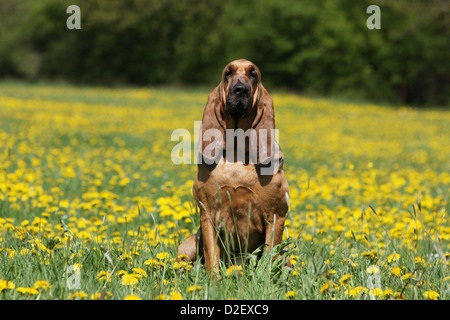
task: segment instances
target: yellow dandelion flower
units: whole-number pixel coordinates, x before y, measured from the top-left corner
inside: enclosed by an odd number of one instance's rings
[[[418,264],[422,264],[424,266],[428,265],[427,264],[425,260],[423,258],[419,257],[415,257],[414,260],[415,263]]]
[[[329,282],[327,282],[323,284],[320,290],[321,295],[322,294],[327,291],[329,290],[330,286]]]
[[[143,264],[148,265],[154,268],[163,267],[165,266],[164,262],[159,261],[155,259],[149,259],[143,262],[145,263]]]
[[[192,265],[190,261],[188,262],[183,261],[177,262],[178,261],[174,262],[173,266],[175,270],[181,269],[190,270],[192,269]]]
[[[87,297],[89,295],[83,291],[76,291],[78,292],[70,293],[69,292],[68,298],[69,300],[78,299],[83,299]]]
[[[123,254],[118,257],[122,260],[126,260],[129,259],[131,260],[132,258],[130,254],[126,253]]]
[[[229,276],[233,274],[242,275],[243,275],[242,268],[242,266],[238,265],[233,265],[228,268],[227,267],[226,275]]]
[[[347,285],[348,281],[352,278],[352,275],[348,274],[343,275],[340,279],[339,282],[342,286],[343,286]]]
[[[157,259],[164,260],[169,258],[171,256],[166,252],[161,252],[157,254],[156,257]]]
[[[375,249],[372,250],[367,252],[363,252],[361,255],[364,257],[373,259],[377,258],[377,250]]]
[[[132,294],[131,294],[127,296],[123,299],[126,300],[142,300],[139,296]]]
[[[15,284],[11,281],[5,280],[0,280],[0,293],[5,289],[13,289],[15,288]]]
[[[103,300],[111,297],[114,295],[110,292],[105,292],[107,293],[101,292],[97,292],[93,294],[91,294],[90,299],[95,300]]]
[[[189,258],[186,254],[182,254],[177,257],[178,258],[181,260],[185,259],[189,259]]]
[[[146,278],[147,276],[147,275],[146,271],[140,268],[133,268],[132,271],[136,274],[137,274],[142,277]]]
[[[398,300],[402,300],[404,298],[404,294],[403,294],[400,292],[395,292],[394,295],[394,299]]]
[[[176,291],[172,291],[170,294],[170,295],[169,299],[172,300],[183,300],[183,298],[181,294],[182,293],[180,293]]]
[[[292,265],[295,265],[296,264],[298,259],[299,259],[299,256],[297,255],[292,255],[288,258],[290,258],[290,261]]]
[[[158,295],[155,297],[155,300],[167,300],[168,297],[166,296],[168,295],[162,294]]]
[[[402,276],[402,280],[404,280],[409,279],[412,275],[412,273],[407,273]]]
[[[331,269],[327,271],[327,275],[330,275],[335,274],[338,272],[336,271],[337,270]]]
[[[11,259],[16,256],[17,252],[14,250],[10,250],[8,254],[8,258]]]
[[[424,296],[426,299],[433,300],[438,300],[440,295],[436,292],[431,290],[424,292]]]
[[[90,299],[93,300],[100,300],[102,296],[101,292],[96,292],[98,293],[91,294]]]
[[[198,285],[197,286],[193,285],[191,285],[186,291],[189,293],[196,291],[200,291],[202,288],[202,286]]]
[[[360,295],[360,294],[364,294],[368,292],[368,289],[364,287],[360,286],[354,288],[352,288],[345,293],[352,297],[356,297]]]
[[[135,274],[125,274],[122,276],[122,280],[121,284],[124,285],[134,285],[138,283],[139,281],[139,277]]]
[[[73,271],[71,272],[75,273],[79,273],[81,270],[82,266],[83,265],[79,263],[75,263],[73,266]]]
[[[68,208],[69,206],[69,201],[67,200],[62,200],[61,202],[60,200],[59,206],[62,208]]]
[[[121,277],[127,274],[128,274],[128,272],[124,270],[120,270],[117,272],[117,276]]]
[[[394,267],[393,269],[392,267],[391,273],[395,276],[399,276],[401,271],[401,268],[399,267]]]
[[[109,282],[111,282],[111,274],[109,272],[105,271],[100,271],[97,276],[97,278],[99,281],[103,281],[108,279]]]
[[[33,287],[37,289],[45,289],[43,290],[50,288],[51,286],[48,282],[44,280],[40,280],[35,282]]]
[[[29,287],[19,287],[15,290],[18,292],[22,294],[26,294],[35,295],[39,293],[39,290],[35,288]]]
[[[286,299],[291,299],[295,297],[296,293],[296,292],[292,290],[293,291],[286,292],[284,296]]]
[[[388,263],[390,263],[394,261],[398,261],[400,257],[400,254],[396,253],[392,253],[394,254],[389,255],[387,259]]]
[[[383,290],[379,288],[375,288],[371,290],[370,289],[370,294],[372,294],[377,297],[380,296],[384,295],[383,294]]]
[[[367,273],[371,274],[375,274],[380,272],[380,270],[378,266],[369,266],[366,270]]]
[[[31,254],[34,252],[29,249],[25,248],[20,251],[20,255],[24,255]]]
[[[125,186],[130,183],[131,180],[127,177],[124,178],[119,181],[119,185],[121,186]]]
[[[392,296],[393,294],[393,290],[391,289],[385,289],[383,292],[383,296]]]

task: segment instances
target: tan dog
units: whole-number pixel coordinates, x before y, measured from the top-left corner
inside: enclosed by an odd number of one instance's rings
[[[261,83],[261,75],[258,67],[248,60],[240,59],[230,63],[224,68],[221,82],[209,96],[204,112],[199,140],[199,156],[203,162],[198,165],[197,177],[193,187],[193,194],[201,215],[201,226],[197,234],[188,238],[178,247],[178,256],[187,255],[190,260],[194,260],[198,254],[203,252],[206,269],[218,272],[219,258],[238,264],[244,253],[253,251],[263,244],[267,244],[269,249],[282,241],[285,217],[288,210],[288,198],[289,188],[283,172],[283,154],[273,134],[275,128],[273,100]],[[236,136],[237,129],[250,134],[243,140]]]

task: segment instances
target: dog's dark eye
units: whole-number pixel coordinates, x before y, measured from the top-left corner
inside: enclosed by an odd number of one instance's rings
[[[225,72],[225,77],[229,77],[232,73],[232,68],[230,65]]]
[[[254,68],[251,68],[249,72],[249,76],[253,78],[256,78],[257,74],[256,76],[256,72]]]

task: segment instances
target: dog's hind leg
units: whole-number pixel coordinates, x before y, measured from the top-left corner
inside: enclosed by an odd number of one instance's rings
[[[195,261],[198,257],[203,255],[203,241],[202,237],[201,228],[199,228],[196,234],[192,235],[183,242],[178,248],[177,257],[177,262],[182,261],[185,255],[189,261]]]

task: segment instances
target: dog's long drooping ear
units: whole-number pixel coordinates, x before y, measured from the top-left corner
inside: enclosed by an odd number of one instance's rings
[[[252,126],[256,134],[252,136],[252,152],[257,155],[256,163],[265,165],[270,164],[271,161],[281,161],[281,163],[275,165],[275,169],[278,169],[278,166],[282,166],[283,156],[281,149],[275,139],[275,124],[273,100],[261,83],[260,83],[254,95],[254,106],[258,109]]]
[[[222,83],[220,83],[209,96],[204,110],[200,132],[198,148],[199,156],[199,160],[202,159],[201,162],[208,164],[218,163],[218,162],[222,156],[224,147],[224,141],[225,125],[221,112],[221,104],[223,103],[221,91],[222,89]]]

